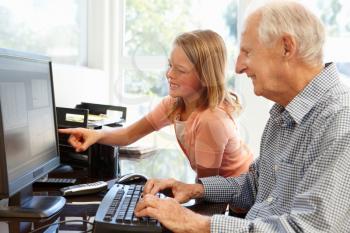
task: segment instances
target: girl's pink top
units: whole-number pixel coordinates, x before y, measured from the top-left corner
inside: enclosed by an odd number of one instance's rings
[[[182,149],[189,160],[191,166],[196,172],[198,165],[203,168],[219,168],[219,175],[224,177],[237,176],[248,171],[249,166],[253,159],[253,155],[245,144],[241,141],[238,130],[233,118],[228,115],[221,106],[212,110],[208,109],[201,111],[195,111],[189,116],[187,120],[183,122],[184,125],[183,136],[176,132],[177,139],[182,139],[179,143]],[[167,96],[157,105],[158,106],[145,117],[156,131],[170,124],[176,124],[176,121],[172,121],[168,116],[172,109],[176,100],[174,97]]]

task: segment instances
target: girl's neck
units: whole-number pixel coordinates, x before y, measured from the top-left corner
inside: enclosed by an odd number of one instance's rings
[[[198,101],[197,100],[193,101],[192,99],[192,101],[188,101],[184,100],[185,108],[181,113],[181,117],[180,117],[182,121],[183,121],[187,120],[192,113],[193,112],[197,109],[198,105]]]

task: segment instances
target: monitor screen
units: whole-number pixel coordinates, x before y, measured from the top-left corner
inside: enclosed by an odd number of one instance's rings
[[[0,197],[8,197],[14,194],[49,172],[59,165],[59,157],[57,143],[57,134],[56,130],[52,82],[51,67],[50,61],[47,57],[22,53],[0,49],[0,168],[2,175],[2,180],[0,188]]]

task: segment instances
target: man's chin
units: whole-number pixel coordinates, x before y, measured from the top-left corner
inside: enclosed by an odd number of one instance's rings
[[[258,90],[254,89],[254,94],[257,96],[262,96],[262,93]]]

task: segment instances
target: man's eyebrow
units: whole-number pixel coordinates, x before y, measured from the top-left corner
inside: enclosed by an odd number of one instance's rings
[[[240,49],[240,51],[244,52],[248,52],[249,50],[249,49],[243,46],[241,46]]]

